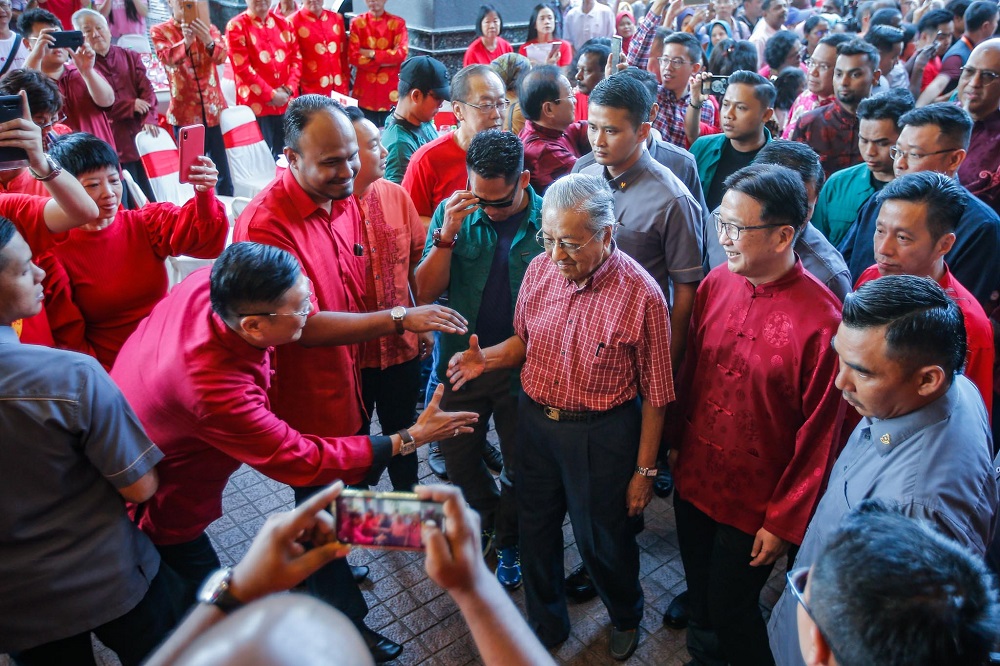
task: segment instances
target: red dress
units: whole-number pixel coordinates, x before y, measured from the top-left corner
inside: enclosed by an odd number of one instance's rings
[[[275,89],[286,86],[294,92],[298,91],[301,72],[301,57],[289,23],[272,12],[261,21],[245,11],[234,18],[227,24],[226,37],[235,78],[237,100],[240,105],[250,106],[256,116],[283,115],[288,105],[274,106],[268,104],[274,97]]]
[[[513,52],[512,47],[509,42],[501,37],[497,37],[497,44],[495,49],[491,51],[487,50],[483,42],[482,37],[477,37],[469,46],[463,58],[463,68],[472,64],[482,64],[487,65],[491,64],[493,60],[502,55]]]
[[[349,44],[349,63],[358,69],[354,85],[353,96],[358,99],[359,107],[373,111],[387,111],[395,105],[398,99],[398,77],[401,64],[408,56],[408,34],[404,19],[386,12],[376,18],[369,11],[355,17],[351,24]],[[375,51],[374,58],[362,57],[360,49],[371,49]]]
[[[349,89],[350,73],[348,66],[346,35],[343,18],[340,14],[325,9],[318,18],[306,8],[302,8],[288,17],[301,54],[302,68],[300,83],[302,94],[320,94],[328,97],[333,90],[346,95]]]

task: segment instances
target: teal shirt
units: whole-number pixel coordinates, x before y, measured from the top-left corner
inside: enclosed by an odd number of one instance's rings
[[[436,370],[439,379],[445,380],[448,361],[457,352],[467,350],[471,334],[476,332],[476,326],[482,295],[490,270],[497,241],[497,234],[490,220],[481,209],[477,210],[464,220],[452,253],[448,291],[449,300],[448,305],[468,320],[468,333],[464,335],[446,334],[439,335],[440,355]],[[529,200],[522,223],[514,237],[508,257],[511,304],[513,310],[526,269],[533,258],[543,251],[534,238],[541,227],[541,212],[542,200],[529,185],[526,190]],[[442,202],[435,211],[429,227],[423,257],[427,257],[433,246],[432,232],[442,227],[446,202]],[[513,321],[511,321],[508,335],[514,335]],[[520,373],[514,373],[516,379]]]
[[[691,145],[690,150],[696,161],[703,190],[704,196],[707,197],[717,170],[726,137],[724,133],[720,133],[700,137]],[[764,127],[765,145],[773,139],[768,129]]]
[[[432,121],[416,126],[390,112],[386,120],[381,140],[387,151],[385,179],[400,185],[410,160],[414,152],[421,146],[438,137],[438,133]]]
[[[864,162],[834,173],[826,183],[819,194],[812,218],[812,224],[835,246],[839,246],[855,221],[859,210],[875,191],[871,183],[870,171]]]

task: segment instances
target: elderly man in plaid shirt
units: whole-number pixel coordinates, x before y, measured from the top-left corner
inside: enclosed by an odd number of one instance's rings
[[[516,464],[518,519],[529,623],[546,646],[552,647],[567,639],[570,629],[563,583],[562,519],[568,510],[580,552],[612,620],[611,657],[624,661],[635,651],[643,608],[637,544],[625,518],[640,513],[651,499],[656,459],[666,406],[674,397],[669,347],[670,331],[666,301],[658,284],[637,262],[618,249],[612,237],[615,224],[613,192],[602,177],[574,174],[554,182],[545,195],[538,241],[547,252],[531,261],[523,280],[514,315],[515,334],[500,344],[482,350],[473,335],[469,350],[455,355],[449,363],[449,378],[456,388],[486,371],[522,365]]]

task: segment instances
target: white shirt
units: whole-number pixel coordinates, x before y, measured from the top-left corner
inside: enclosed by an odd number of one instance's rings
[[[612,37],[615,33],[615,17],[613,11],[608,7],[596,1],[590,13],[584,13],[580,6],[576,6],[567,13],[564,20],[563,37],[570,41],[575,50],[579,50],[585,42],[596,37]]]
[[[29,52],[23,43],[21,36],[14,32],[12,36],[6,39],[0,40],[0,68],[4,67],[14,48],[14,40],[17,40],[17,47],[13,55],[13,62],[10,67],[6,70],[7,72],[23,68]]]

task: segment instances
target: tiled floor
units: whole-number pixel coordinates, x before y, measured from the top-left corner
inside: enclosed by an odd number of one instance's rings
[[[404,645],[404,653],[395,663],[401,665],[420,664],[454,666],[480,663],[474,643],[456,607],[445,593],[426,577],[420,554],[358,549],[348,557],[352,563],[370,565],[370,579],[362,584],[363,593],[371,608],[367,620],[370,627]],[[645,515],[645,531],[639,535],[641,583],[645,594],[645,613],[639,647],[628,663],[671,666],[685,663],[689,657],[685,647],[685,632],[668,629],[661,624],[662,614],[671,599],[685,587],[678,549],[671,501],[654,498]],[[292,492],[287,486],[267,478],[245,466],[231,478],[222,501],[225,514],[207,530],[224,564],[234,563],[244,555],[268,514],[292,508]],[[586,603],[570,606],[572,636],[553,653],[558,663],[578,666],[615,663],[608,655],[609,621],[599,598]],[[564,524],[565,564],[568,572],[580,562],[569,523]],[[762,596],[763,607],[770,608],[780,594],[783,576],[776,570]],[[426,464],[426,448],[419,450],[421,482],[438,482]],[[99,647],[99,665],[117,665],[115,657]],[[512,592],[512,597],[523,613],[523,590]],[[0,654],[0,666],[9,666],[9,660]],[[390,490],[386,477],[378,489]]]

